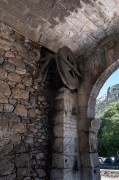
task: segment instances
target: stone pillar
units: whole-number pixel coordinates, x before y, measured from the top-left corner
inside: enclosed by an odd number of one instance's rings
[[[100,172],[98,156],[97,149],[97,139],[96,134],[98,131],[100,127],[101,120],[95,119],[96,120],[90,119],[85,119],[85,120],[80,128],[79,138],[80,140],[80,147],[81,165],[81,180],[100,180]]]
[[[80,180],[80,166],[79,147],[79,141],[77,120],[78,118],[77,112],[76,97],[76,93],[66,88],[61,88],[63,89],[60,89],[55,99],[55,103],[54,106],[55,111],[53,119],[53,125],[54,137],[52,155],[52,163],[51,176],[51,180]]]

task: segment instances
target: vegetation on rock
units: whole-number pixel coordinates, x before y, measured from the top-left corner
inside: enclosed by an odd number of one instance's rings
[[[104,100],[99,102],[99,99],[96,107],[96,116],[102,120],[101,127],[97,135],[98,141],[98,148],[99,156],[106,157],[113,156],[117,156],[117,155],[119,151],[119,96],[119,83],[118,85],[112,86],[108,88],[107,95]]]
[[[96,118],[101,118],[103,116],[106,109],[110,104],[110,103],[114,102],[118,102],[119,100],[119,84],[115,84],[117,85],[111,86],[109,87],[107,91],[107,94],[105,94],[100,98],[98,99],[96,105],[95,114]]]

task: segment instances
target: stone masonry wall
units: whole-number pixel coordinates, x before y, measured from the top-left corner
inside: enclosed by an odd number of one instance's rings
[[[26,42],[24,37],[5,26],[4,24],[0,23],[0,180],[18,180],[22,179],[27,180],[41,180],[49,179],[48,148],[49,138],[48,140],[49,135],[48,126],[48,110],[49,106],[45,98],[42,94],[30,73],[26,69],[27,64],[32,63],[39,60],[40,56],[39,51],[30,47]]]
[[[61,88],[57,93],[54,104],[54,108],[53,127],[54,137],[52,155],[52,161],[51,180],[80,180],[80,160],[79,149],[78,120],[77,104],[76,97],[77,99],[76,93],[66,88]]]

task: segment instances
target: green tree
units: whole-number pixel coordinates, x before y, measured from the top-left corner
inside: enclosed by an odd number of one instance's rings
[[[97,135],[98,141],[98,148],[99,156],[106,157],[113,156],[117,156],[117,150],[119,153],[119,102],[117,103],[113,103],[108,106],[105,111],[102,117],[101,116],[102,124],[101,122],[101,127]]]

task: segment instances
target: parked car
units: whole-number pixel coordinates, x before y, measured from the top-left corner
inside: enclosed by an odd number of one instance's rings
[[[99,163],[100,163],[104,162],[102,161],[102,157],[99,157]]]
[[[112,159],[108,158],[106,158],[104,162],[105,164],[109,164],[113,163]]]
[[[114,162],[112,163],[119,164],[119,158],[115,158]]]

